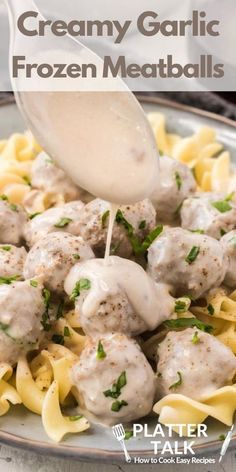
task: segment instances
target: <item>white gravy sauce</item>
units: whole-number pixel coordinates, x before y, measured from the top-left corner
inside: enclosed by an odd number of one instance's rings
[[[100,198],[119,205],[135,203],[149,197],[154,190],[158,177],[158,155],[154,136],[142,109],[133,95],[129,92],[29,92],[20,94],[20,105],[30,121],[32,130],[44,149],[72,179],[75,183],[92,194]]]
[[[163,284],[156,284],[148,275],[141,266],[132,261],[115,256],[110,256],[106,262],[104,259],[95,259],[84,261],[75,265],[71,270],[65,281],[65,291],[70,295],[77,281],[84,278],[90,280],[91,287],[83,303],[83,308],[84,314],[88,316],[97,311],[99,306],[102,301],[109,296],[113,296],[122,291],[126,294],[128,299],[134,310],[146,324],[148,330],[152,330],[163,321],[169,317],[174,308],[174,300],[168,293],[168,286]]]

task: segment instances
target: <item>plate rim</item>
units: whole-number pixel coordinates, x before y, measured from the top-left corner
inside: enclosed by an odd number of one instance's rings
[[[21,436],[5,432],[0,429],[0,441],[2,444],[37,453],[42,453],[49,456],[53,456],[87,462],[119,463],[124,462],[124,455],[122,451],[114,451],[103,449],[83,447],[71,445],[67,445],[62,443],[56,444],[57,443],[27,439]],[[160,97],[151,96],[137,93],[136,98],[142,103],[160,105],[186,112],[202,117],[208,118],[236,129],[236,122],[229,118],[210,112]],[[206,445],[202,444],[196,445],[194,449],[196,456],[203,452],[207,454],[218,452],[223,442],[217,439],[209,442]],[[153,457],[153,450],[131,450],[128,451],[132,457],[137,456],[142,458],[149,457]],[[6,97],[0,101],[0,107],[16,104],[13,94],[12,96]],[[236,433],[232,439],[228,450],[235,449],[236,443]]]

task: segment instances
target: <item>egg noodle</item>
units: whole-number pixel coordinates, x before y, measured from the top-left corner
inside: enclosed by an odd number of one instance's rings
[[[55,344],[50,340],[44,344],[41,351],[20,357],[15,370],[7,363],[0,363],[0,416],[7,413],[11,405],[22,404],[33,413],[41,415],[44,428],[49,437],[58,443],[67,433],[78,433],[86,430],[90,425],[84,416],[70,416],[68,412],[77,404],[76,397],[70,376],[70,368],[78,360],[87,339],[79,325],[78,320],[73,311],[69,311],[53,325],[53,334],[62,337],[66,330],[70,336],[64,336],[64,345]],[[176,159],[192,168],[200,191],[227,191],[235,176],[231,168],[230,152],[224,150],[222,144],[218,142],[214,129],[207,127],[200,127],[196,133],[184,138],[176,134],[171,134],[167,131],[165,115],[155,112],[147,116],[153,129],[160,152]],[[52,206],[64,203],[63,195],[53,195],[45,191],[39,191],[33,205],[29,205],[31,191],[30,178],[32,162],[41,149],[30,132],[26,130],[23,134],[15,133],[8,139],[0,140],[0,194],[5,194],[11,203],[22,204],[28,213],[41,212]],[[236,408],[236,386],[226,386],[217,390],[200,402],[178,394],[169,394],[156,403],[153,409],[159,416],[159,421],[163,424],[201,424],[209,416],[218,420],[228,426],[232,424],[234,412]],[[213,334],[236,354],[236,290],[232,292],[225,288],[213,289],[201,299],[193,303],[181,317],[196,317],[214,328]],[[158,333],[143,343],[142,347],[147,357],[151,360],[155,357],[157,343],[167,334],[167,329],[160,327]],[[178,318],[178,313],[172,316]]]

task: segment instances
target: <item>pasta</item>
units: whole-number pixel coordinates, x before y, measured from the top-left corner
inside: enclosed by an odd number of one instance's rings
[[[79,433],[88,429],[90,425],[86,418],[80,415],[70,416],[64,414],[68,409],[77,405],[77,394],[72,382],[71,367],[78,362],[87,342],[87,337],[83,332],[74,310],[70,310],[54,321],[40,348],[20,357],[15,370],[8,364],[0,363],[0,416],[6,414],[12,404],[22,404],[29,410],[42,417],[42,421],[45,431],[52,440],[58,442],[68,433]],[[227,192],[236,180],[236,174],[232,171],[230,154],[218,141],[214,129],[204,126],[190,136],[184,137],[168,132],[164,115],[157,112],[147,115],[151,125],[161,154],[166,154],[185,164],[192,169],[200,191]],[[63,195],[32,188],[30,182],[32,162],[41,150],[31,133],[27,131],[22,134],[16,133],[7,140],[0,140],[0,194],[7,196],[10,202],[23,205],[26,211],[32,216],[36,213],[40,213],[53,206],[63,205],[65,201]],[[231,425],[236,407],[236,384],[218,389],[201,402],[179,394],[168,394],[153,406],[154,412],[159,415],[159,421],[164,424],[196,424],[204,422],[209,416],[227,425]],[[184,312],[173,314],[171,319],[194,318],[212,326],[214,336],[227,346],[236,354],[236,290],[231,292],[227,289],[221,288],[211,291],[193,303],[189,299]],[[141,349],[151,362],[156,361],[157,346],[165,337],[169,329],[162,324],[157,332],[145,341],[140,339]],[[62,222],[61,230],[73,220]]]

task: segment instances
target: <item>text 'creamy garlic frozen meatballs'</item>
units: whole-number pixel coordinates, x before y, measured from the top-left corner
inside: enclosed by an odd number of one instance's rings
[[[121,334],[116,334],[104,337],[99,340],[89,340],[87,347],[83,350],[78,363],[73,366],[72,371],[72,380],[78,392],[78,396],[80,407],[86,411],[93,414],[99,421],[111,424],[122,421],[127,422],[145,416],[151,411],[155,394],[156,380],[152,369],[137,343]]]
[[[43,237],[32,247],[27,256],[24,268],[24,274],[25,278],[32,278],[36,276],[41,276],[43,284],[49,289],[58,293],[64,293],[64,281],[72,266],[80,260],[81,261],[93,258],[94,256],[93,252],[88,245],[81,237],[72,235],[64,232],[57,232],[55,233],[51,233]]]
[[[228,233],[222,237],[221,242],[225,254],[228,259],[228,266],[225,277],[224,282],[228,287],[232,288],[236,288],[236,230],[233,230]]]
[[[179,162],[177,160],[167,156],[161,156],[159,161],[160,165],[160,173],[158,182],[156,184],[156,188],[151,197],[151,200],[156,210],[158,221],[162,221],[164,223],[170,223],[175,220],[180,206],[185,199],[196,191],[196,182],[190,169],[186,165]]]
[[[195,299],[198,298],[211,288],[218,287],[224,279],[227,268],[228,262],[220,242],[208,236],[188,231],[181,228],[166,228],[155,240],[151,245],[148,251],[148,272],[155,281],[170,284],[178,296],[184,296],[189,295]]]
[[[92,259],[76,264],[70,271],[65,281],[65,291],[75,303],[75,312],[85,333],[93,337],[98,337],[105,333],[121,332],[134,336],[147,330],[153,330],[165,320],[169,318],[174,310],[174,299],[169,295],[168,286],[161,284],[156,284],[147,274],[141,266],[132,261],[114,256],[110,256],[107,262],[103,259]]]
[[[219,240],[223,235],[236,227],[236,204],[231,199],[233,195],[219,194],[207,192],[207,193],[200,193],[193,197],[185,200],[181,209],[181,226],[186,229],[197,231],[201,231],[206,234]]]
[[[27,254],[27,253],[24,247],[17,247],[12,245],[8,245],[0,244],[0,278],[5,278],[7,279],[16,276],[17,280],[23,278],[23,269]]]
[[[43,314],[46,310],[42,293],[43,287],[38,280],[30,281],[23,281],[15,282],[9,285],[5,284],[0,285],[0,362],[6,362],[13,364],[17,361],[21,353],[37,348],[42,336],[43,327],[41,323]]]
[[[27,242],[29,246],[33,246],[38,240],[47,234],[58,231],[57,232],[61,231],[71,233],[69,234],[79,235],[79,227],[80,229],[79,219],[80,213],[84,206],[84,204],[79,200],[57,207],[51,208],[47,210],[41,214],[37,215],[29,221],[25,227],[25,237]]]
[[[155,227],[156,217],[156,212],[150,200],[146,199],[133,205],[122,206],[117,214],[112,233],[111,252],[122,257],[130,257],[133,253],[133,249],[129,236],[131,233],[142,241],[149,232]],[[100,199],[95,199],[86,205],[81,212],[80,221],[80,233],[84,240],[88,242],[94,251],[97,257],[104,257],[109,219],[110,203]]]
[[[27,221],[27,217],[25,212],[21,206],[16,204],[10,203],[5,195],[1,195],[0,198],[0,243],[5,244],[12,244],[17,246],[21,244],[23,240],[24,228]]]
[[[80,190],[65,173],[62,169],[58,167],[48,155],[44,152],[41,152],[36,158],[33,162],[31,170],[31,183],[32,187],[41,190],[45,190],[49,192],[63,195],[66,201],[70,201],[75,200],[80,198]]]
[[[230,349],[223,344],[215,337],[207,333],[194,328],[189,328],[179,332],[171,331],[159,345],[158,350],[158,355],[159,359],[157,368],[158,374],[158,392],[161,397],[172,393],[176,393],[184,395],[196,400],[202,400],[219,388],[231,384],[236,373],[236,358]]]

